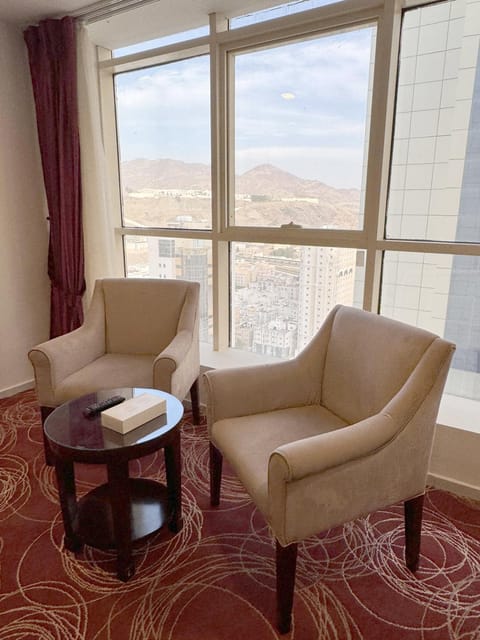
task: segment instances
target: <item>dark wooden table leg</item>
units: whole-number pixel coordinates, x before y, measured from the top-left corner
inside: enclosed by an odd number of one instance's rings
[[[75,522],[77,515],[77,506],[74,467],[73,462],[55,458],[55,467],[59,496],[64,527],[64,542],[65,548],[71,551],[79,551],[83,545],[81,541],[75,533]]]
[[[169,526],[170,530],[176,533],[182,529],[183,525],[182,511],[181,464],[181,450],[180,429],[176,427],[170,444],[166,445],[164,448],[167,486],[169,499],[169,507],[171,514]]]
[[[51,452],[49,442],[46,436],[44,428],[44,424],[49,415],[55,410],[51,407],[40,406],[42,426],[44,448],[45,464],[48,466],[53,466],[55,461],[53,453]]]
[[[210,502],[211,506],[218,506],[220,502],[220,496],[223,461],[223,457],[220,451],[210,442],[209,447],[209,458],[210,480]]]
[[[129,580],[135,573],[135,566],[132,554],[131,515],[131,501],[129,481],[129,472],[128,461],[120,461],[107,464],[110,501],[112,512],[114,535],[117,554],[117,575],[119,579],[125,582]]]

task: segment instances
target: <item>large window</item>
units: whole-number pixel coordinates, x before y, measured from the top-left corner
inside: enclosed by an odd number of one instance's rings
[[[480,242],[480,226],[476,225],[476,234],[471,236],[472,225],[466,219],[477,215],[480,190],[472,194],[472,188],[479,184],[477,179],[479,164],[472,165],[480,139],[478,128],[480,117],[478,106],[480,87],[475,79],[480,24],[469,25],[458,11],[456,3],[448,2],[405,12],[402,31],[391,178],[387,223],[387,238],[444,241]]]
[[[126,275],[198,279],[202,288],[202,339],[217,350],[236,349],[271,358],[292,358],[310,339],[335,303],[359,306],[429,329],[458,344],[447,386],[447,393],[480,402],[480,80],[478,60],[480,33],[480,0],[430,1],[425,0],[341,2],[311,0],[308,13],[295,13],[290,4],[261,15],[236,19],[228,30],[226,21],[210,19],[210,35],[201,41],[179,41],[122,62],[122,58],[102,63],[104,81],[114,83],[122,218]]]
[[[428,241],[433,248],[436,242],[449,243],[450,251],[440,245],[441,253],[424,252],[386,251],[384,261],[380,312],[430,330],[455,342],[457,346],[447,385],[447,391],[458,396],[480,400],[480,259],[478,252],[480,236],[480,69],[478,62],[480,27],[480,3],[443,3],[405,11],[402,27],[393,150],[386,227],[386,237],[393,240]],[[466,244],[470,253],[465,255]]]
[[[134,235],[124,235],[124,247],[127,277],[142,277],[166,279],[181,279],[200,282],[200,341],[212,343],[212,259],[211,242],[203,240],[195,240],[184,238],[180,238]]]
[[[236,17],[230,21],[230,28],[234,29],[249,25],[300,12],[326,5],[334,2],[338,0],[294,0],[289,2],[283,3],[279,2],[276,6]]]
[[[122,214],[124,226],[203,229],[211,227],[210,116],[210,80],[208,55],[134,71],[122,73],[115,76],[115,85],[122,199]]]
[[[372,48],[374,29],[366,28],[298,41],[234,55],[235,134],[231,146],[235,148],[235,204],[232,222],[237,225],[277,227],[291,223],[307,228],[360,229],[363,219],[362,183],[366,145],[366,127]]]
[[[385,255],[382,290],[381,313],[424,328],[447,338],[457,345],[447,384],[447,392],[462,397],[480,400],[480,284],[480,257],[443,254],[388,252]]]
[[[363,252],[348,248],[247,243],[232,243],[231,264],[231,343],[233,347],[245,349],[260,354],[285,358],[293,357],[306,345],[323,321],[328,312],[337,304],[360,305],[363,297]]]

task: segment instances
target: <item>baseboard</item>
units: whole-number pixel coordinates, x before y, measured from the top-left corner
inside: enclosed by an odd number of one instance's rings
[[[427,482],[429,486],[432,486],[439,489],[443,489],[457,495],[480,501],[480,486],[477,486],[462,482],[449,477],[442,476],[437,474],[428,474]]]
[[[21,392],[34,388],[34,380],[32,379],[19,384],[5,389],[0,390],[0,398],[9,397]]]

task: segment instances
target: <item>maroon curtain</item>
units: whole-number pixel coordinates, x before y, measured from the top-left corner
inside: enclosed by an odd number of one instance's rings
[[[29,27],[24,34],[28,52],[36,110],[38,132],[50,223],[48,263],[48,272],[51,282],[51,305],[50,336],[54,337],[76,329],[83,321],[82,296],[85,290],[83,237],[81,213],[80,147],[78,125],[76,65],[76,36],[74,19],[67,17],[60,20],[45,20],[35,27]]]

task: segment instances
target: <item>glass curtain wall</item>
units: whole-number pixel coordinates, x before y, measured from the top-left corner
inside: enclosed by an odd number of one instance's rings
[[[309,341],[330,309],[337,303],[360,306],[428,329],[458,344],[446,393],[480,401],[480,165],[480,74],[478,60],[480,33],[480,0],[439,2],[406,9],[385,27],[392,2],[371,2],[342,11],[339,3],[313,2],[307,23],[286,7],[274,21],[271,14],[241,18],[227,31],[215,33],[201,55],[180,41],[175,55],[146,51],[144,62],[126,70],[111,62],[115,101],[126,274],[130,276],[191,278],[200,281],[202,289],[202,339],[220,348],[228,346],[268,357],[291,358]],[[398,44],[398,57],[389,68],[384,51],[394,52]],[[389,115],[389,101],[394,95],[393,116]],[[391,93],[382,98],[387,84]]]

